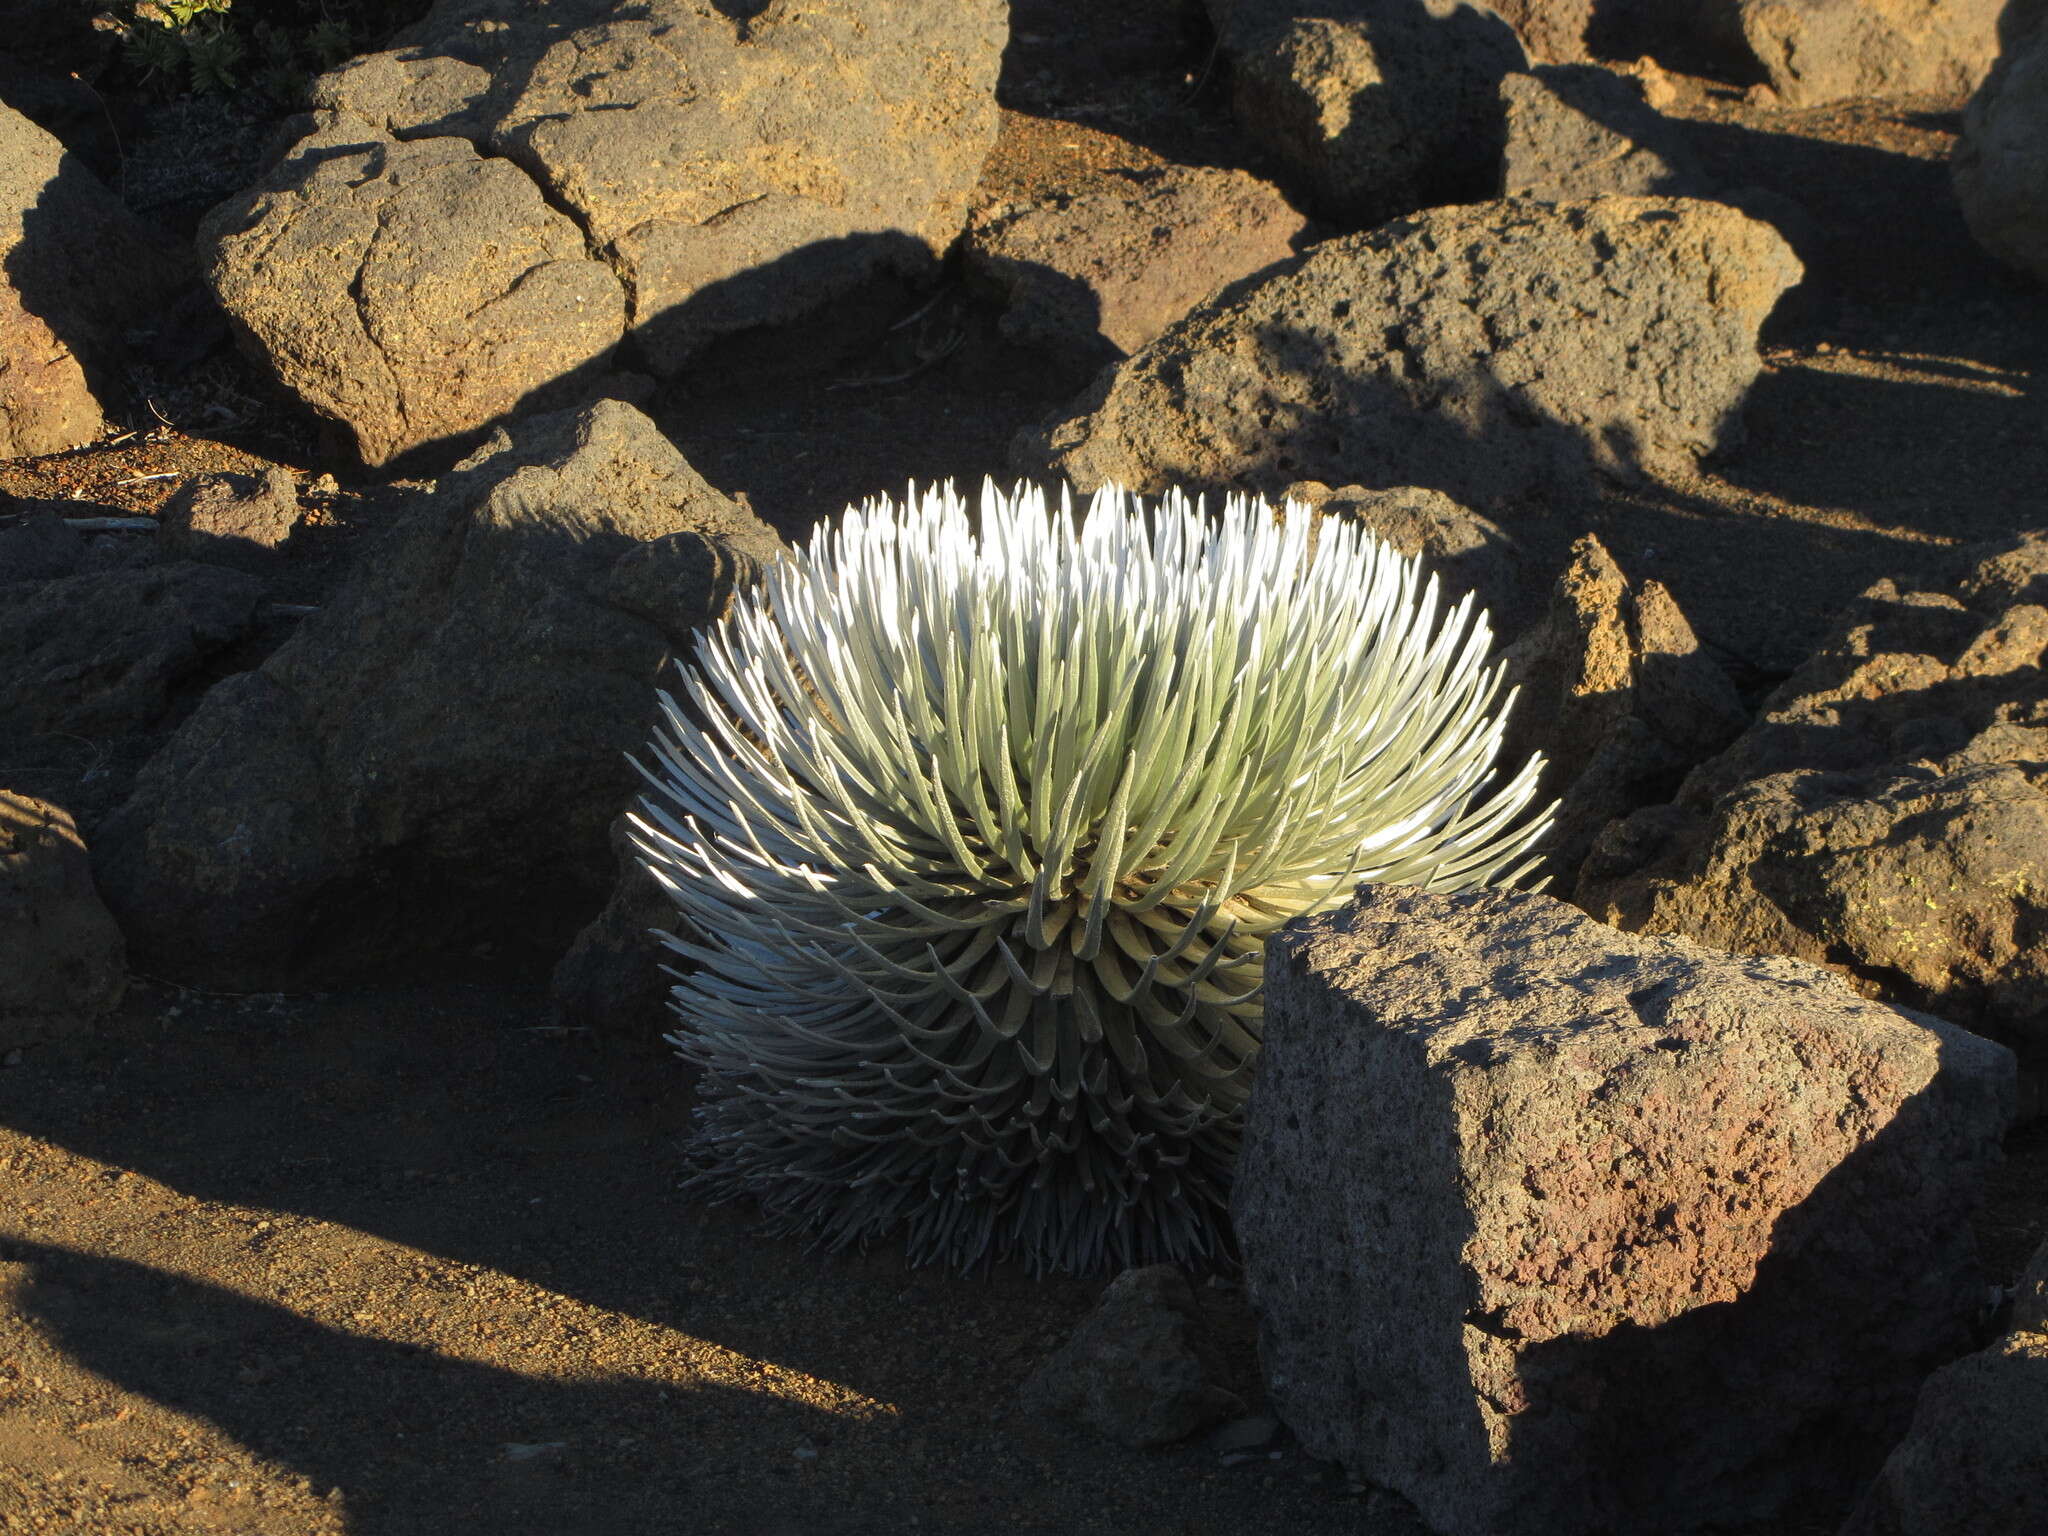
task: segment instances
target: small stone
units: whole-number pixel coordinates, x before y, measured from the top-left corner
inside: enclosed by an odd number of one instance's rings
[[[1077,1328],[1067,1343],[1032,1375],[1019,1397],[1023,1410],[1072,1419],[1106,1437],[1136,1449],[1160,1446],[1181,1440],[1244,1406],[1215,1380],[1220,1366],[1193,1292],[1180,1270],[1168,1264],[1122,1272],[1109,1286],[1097,1308]]]
[[[158,539],[169,554],[179,557],[211,561],[261,572],[272,565],[296,526],[300,515],[297,485],[289,471],[273,466],[261,476],[227,473],[193,476],[166,504],[160,516]]]
[[[503,1461],[511,1462],[524,1462],[557,1457],[566,1451],[569,1443],[565,1440],[529,1443],[504,1443],[501,1447]],[[340,1494],[338,1489],[330,1498]]]

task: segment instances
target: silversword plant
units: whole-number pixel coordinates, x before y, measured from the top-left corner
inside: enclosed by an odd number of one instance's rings
[[[835,1246],[901,1231],[918,1261],[1019,1257],[1035,1268],[1078,1271],[1222,1257],[1228,1183],[1259,1043],[1263,942],[1287,919],[1341,904],[1362,879],[1454,890],[1521,878],[1546,821],[1527,814],[1540,762],[1495,774],[1505,712],[1486,619],[1469,598],[1441,613],[1435,580],[1358,525],[1233,496],[1216,518],[1176,493],[1153,505],[1105,486],[1077,519],[1070,495],[984,485],[977,521],[951,487],[849,509],[699,637],[685,707],[666,694],[636,832],[639,853],[684,913],[673,1044],[703,1071],[695,1137],[700,1191],[757,1197],[776,1230],[809,1230]]]

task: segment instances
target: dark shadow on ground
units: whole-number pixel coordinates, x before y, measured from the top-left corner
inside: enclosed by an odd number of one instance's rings
[[[1295,1530],[1352,1520],[1339,1478],[1222,1476],[1199,1442],[1137,1459],[1102,1441],[1012,1416],[1016,1388],[1087,1308],[1100,1283],[1033,1280],[1008,1267],[977,1279],[907,1268],[896,1250],[833,1258],[751,1234],[752,1210],[687,1205],[677,1192],[687,1076],[655,1042],[608,1043],[551,1029],[544,1000],[501,988],[234,1000],[141,986],[98,1039],[64,1056],[40,1050],[0,1075],[0,1125],[166,1184],[181,1197],[150,1204],[187,1263],[222,1265],[236,1292],[85,1251],[41,1225],[0,1242],[0,1259],[28,1266],[17,1298],[28,1328],[118,1387],[215,1423],[226,1436],[342,1495],[352,1532],[375,1536],[542,1530],[624,1536],[686,1528],[719,1536],[896,1536],[916,1513],[925,1532],[976,1532],[995,1514],[1019,1532],[1066,1536],[1238,1529],[1264,1514]],[[562,1329],[531,1290],[493,1309],[496,1274],[673,1331],[670,1345],[627,1347],[625,1359],[658,1367],[689,1340],[707,1341],[767,1368],[664,1398],[660,1382],[614,1372],[622,1347],[603,1330]],[[451,1312],[486,1323],[512,1363],[546,1337],[547,1377],[449,1355],[435,1322]],[[775,1372],[797,1371],[890,1405],[892,1413],[829,1412],[769,1388]],[[334,1326],[293,1309],[321,1294],[363,1295],[376,1315]],[[1384,1513],[1375,1528],[1416,1536],[1420,1528]],[[505,1446],[567,1445],[510,1461]],[[224,1203],[275,1218],[268,1234]],[[366,1253],[354,1233],[404,1247]]]
[[[1016,1304],[1058,1319],[1096,1287],[1084,1281],[1031,1281],[1007,1268],[974,1282],[908,1269],[895,1251],[836,1257],[808,1254],[801,1242],[753,1238],[750,1210],[689,1204],[678,1193],[692,1076],[658,1039],[606,1040],[556,1027],[543,996],[502,987],[447,985],[418,991],[236,999],[144,986],[99,1042],[62,1054],[52,1047],[0,1076],[0,1123],[162,1181],[193,1198],[294,1211],[461,1261],[524,1276],[594,1304],[671,1323],[695,1334],[890,1399],[920,1379],[916,1351],[903,1351],[900,1378],[863,1361],[815,1353],[788,1317],[842,1289],[909,1308],[944,1291],[951,1300],[948,1330]],[[715,1276],[714,1295],[692,1283]]]
[[[79,1364],[162,1406],[207,1419],[251,1452],[309,1480],[315,1491],[338,1490],[352,1536],[433,1536],[452,1531],[646,1531],[664,1528],[677,1508],[706,1504],[706,1484],[761,1472],[736,1463],[743,1451],[697,1433],[706,1416],[702,1400],[628,1377],[551,1382],[325,1326],[278,1306],[126,1262],[11,1238],[0,1242],[0,1261],[27,1266],[27,1280],[13,1295],[34,1329]],[[745,1411],[774,1441],[790,1444],[844,1430],[834,1417],[766,1394],[748,1396]],[[833,1511],[785,1474],[781,1491],[762,1490],[764,1507],[828,1530]],[[658,1436],[667,1448],[657,1478],[648,1479],[643,1458],[621,1454],[633,1441]],[[380,1383],[373,1397],[360,1392],[365,1378]],[[707,1385],[705,1397],[735,1390]]]

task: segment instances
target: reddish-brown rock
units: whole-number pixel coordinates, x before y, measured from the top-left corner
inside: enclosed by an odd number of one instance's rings
[[[2048,534],[2029,533],[1875,585],[1849,606],[1822,647],[1766,701],[1750,729],[1689,774],[1671,804],[1646,808],[1603,830],[1585,863],[1574,899],[1595,915],[1622,928],[1683,935],[1733,951],[1783,954],[1840,967],[1873,996],[1932,1011],[2048,1058],[2048,956],[2039,942],[2048,904]]]
[[[91,442],[102,427],[102,402],[98,397],[122,359],[121,331],[160,304],[184,270],[184,260],[136,219],[78,157],[28,118],[0,103],[0,459],[57,452]]]
[[[2011,1053],[1942,1021],[1866,1002],[1826,971],[1791,961],[1734,958],[1679,940],[1620,934],[1545,896],[1489,891],[1449,895],[1370,885],[1346,908],[1292,924],[1268,947],[1265,1038],[1232,1205],[1274,1406],[1309,1451],[1407,1495],[1444,1536],[1581,1536],[1585,1531],[1661,1533],[1847,1503],[1903,1428],[1925,1371],[1963,1350],[1983,1294],[1967,1218],[2014,1106]]]
[[[985,210],[971,220],[963,248],[968,264],[1008,293],[1003,332],[1020,341],[1105,362],[1135,352],[1219,288],[1289,257],[1307,221],[1275,189],[1244,171],[1170,166],[1121,190],[1091,190],[1036,205]]]
[[[1705,653],[1676,601],[1660,582],[1631,583],[1595,536],[1580,537],[1541,621],[1502,653],[1506,681],[1519,690],[1500,758],[1520,763],[1539,750],[1549,759],[1538,800],[1559,799],[1558,815],[1542,844],[1553,876],[1567,880],[1608,821],[1669,797],[1688,769],[1732,741],[1749,719],[1727,674]]]

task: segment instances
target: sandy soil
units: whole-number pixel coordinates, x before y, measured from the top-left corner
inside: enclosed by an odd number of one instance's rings
[[[891,1253],[832,1259],[750,1236],[747,1211],[686,1206],[675,1193],[688,1084],[654,1039],[599,1039],[554,1028],[538,981],[550,956],[476,955],[432,982],[337,996],[215,997],[140,978],[122,1015],[83,1047],[27,1052],[0,1075],[0,1530],[396,1536],[478,1532],[705,1533],[1419,1531],[1406,1506],[1284,1446],[1272,1458],[1230,1465],[1202,1444],[1131,1454],[1013,1412],[1015,1388],[1093,1302],[1096,1284],[911,1272]],[[1758,691],[1801,659],[1840,599],[1949,545],[2048,521],[2042,386],[2048,295],[1993,267],[1970,246],[1945,184],[1957,102],[1891,102],[1791,113],[1704,80],[1681,80],[1680,112],[1729,182],[1775,187],[1807,205],[1823,230],[1820,260],[1770,326],[1746,444],[1692,478],[1609,492],[1597,507],[1547,514],[1597,530],[1631,574],[1665,580],[1742,684]],[[1005,474],[1008,439],[1081,385],[1000,340],[989,299],[951,275],[931,309],[932,293],[879,288],[793,335],[743,338],[656,404],[656,416],[702,472],[794,536],[849,501],[908,480]],[[1232,140],[1210,58],[1162,0],[1094,21],[1044,0],[1022,6],[1002,93],[1010,111],[983,193],[1013,199],[1160,158],[1261,167]],[[0,491],[153,512],[182,473],[276,463],[337,482],[317,496],[318,532],[294,579],[317,595],[388,508],[320,433],[226,350],[201,348],[193,361],[140,378],[131,432],[68,456],[0,464]],[[90,834],[152,743],[63,740],[0,765],[0,784],[71,804]],[[2017,1132],[1978,1227],[1993,1278],[2009,1281],[2048,1229],[2048,1127]],[[1239,1297],[1213,1284],[1202,1291],[1251,1403],[1259,1394]],[[1751,1532],[1825,1533],[1826,1519]]]

